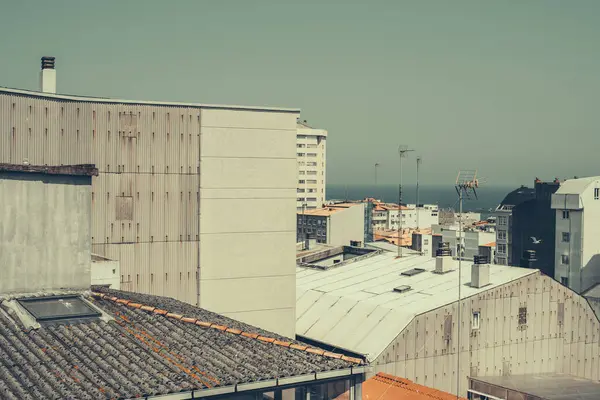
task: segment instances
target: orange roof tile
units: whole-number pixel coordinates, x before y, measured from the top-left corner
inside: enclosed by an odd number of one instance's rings
[[[378,373],[377,375],[369,379],[362,384],[362,388],[363,398],[371,400],[402,400],[406,399],[415,400],[456,400],[456,395],[434,389],[426,386],[420,385],[406,379],[383,373]],[[349,391],[337,397],[336,400],[349,400]],[[462,397],[461,400],[466,400]]]

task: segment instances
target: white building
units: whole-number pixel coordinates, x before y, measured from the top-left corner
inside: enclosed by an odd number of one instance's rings
[[[297,196],[296,206],[298,211],[304,209],[317,209],[324,206],[326,198],[326,145],[327,131],[322,129],[316,129],[311,127],[304,121],[297,121],[297,157],[298,173]]]
[[[401,214],[398,205],[394,204],[376,203],[373,209],[373,218],[372,220],[373,230],[398,230],[400,221],[400,214],[402,218],[402,229],[426,229],[434,225],[439,223],[439,211],[437,205],[422,205],[420,208],[413,204],[402,205]]]
[[[46,92],[0,88],[0,162],[22,164],[26,161],[33,165],[96,164],[100,175],[93,178],[91,192],[91,240],[93,253],[120,261],[122,290],[172,297],[285,336],[294,336],[295,241],[296,231],[295,223],[297,168],[296,146],[298,109],[112,99],[55,94],[51,82],[45,82]],[[53,62],[45,68],[55,68]]]
[[[580,293],[600,282],[600,176],[566,180],[552,196],[552,208],[556,210],[555,267],[555,279],[577,292]]]
[[[458,262],[448,257],[433,258],[422,256],[408,256],[397,260],[393,252],[385,252],[339,267],[324,269],[297,267],[296,333],[299,337],[366,356],[373,368],[372,373],[382,372],[406,378],[423,385],[465,396],[468,388],[468,377],[561,373],[594,380],[600,379],[600,323],[586,300],[538,270],[496,265],[479,265],[473,267],[471,262],[463,262],[460,289],[461,300],[459,308],[459,279]]]
[[[365,223],[364,219],[365,207],[364,203],[338,203],[340,204],[330,205],[324,208],[312,210],[307,210],[297,213],[297,242],[303,241],[308,237],[315,238],[318,243],[322,243],[334,246],[349,245],[353,242],[359,242],[364,243],[365,231],[364,229]]]
[[[110,289],[120,290],[121,289],[120,285],[124,280],[120,273],[120,268],[119,261],[111,259],[94,254],[92,254],[90,276],[91,274],[91,285],[106,286],[110,287]]]

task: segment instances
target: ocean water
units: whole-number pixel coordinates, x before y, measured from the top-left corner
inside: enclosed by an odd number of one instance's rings
[[[328,184],[326,189],[327,191],[327,199],[358,200],[370,197],[380,199],[385,202],[398,203],[398,185],[388,185],[384,184],[374,185],[352,185]],[[463,206],[464,211],[472,211],[487,214],[494,209],[500,203],[507,193],[515,189],[514,187],[491,187],[486,186],[477,189],[477,197],[472,196],[464,201]],[[458,196],[454,186],[443,186],[421,185],[419,189],[419,203],[437,204],[442,208],[452,208],[458,211]],[[416,203],[416,185],[404,185],[402,203]]]

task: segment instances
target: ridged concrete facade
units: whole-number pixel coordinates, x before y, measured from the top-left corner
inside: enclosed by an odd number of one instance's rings
[[[600,323],[586,299],[539,272],[469,298],[462,300],[460,345],[458,349],[458,302],[417,316],[373,363],[375,372],[383,372],[404,377],[426,386],[453,393],[457,393],[457,353],[460,353],[460,394],[465,395],[468,388],[468,376],[503,376],[548,373],[561,373],[587,379],[600,380]],[[473,313],[478,313],[479,328],[473,329]]]
[[[294,334],[294,292],[296,160],[295,151],[297,110],[141,102],[48,95],[42,93],[0,89],[0,162],[50,165],[94,163],[101,173],[92,182],[92,252],[119,260],[121,268],[121,289],[173,297],[288,336]]]

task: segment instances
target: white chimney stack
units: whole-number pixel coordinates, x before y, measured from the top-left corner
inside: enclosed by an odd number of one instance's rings
[[[471,286],[476,288],[480,288],[486,286],[490,283],[490,266],[486,256],[479,256],[477,254],[474,258],[474,262],[472,266],[471,273]]]
[[[40,91],[45,93],[49,93],[56,94],[56,78],[55,61],[55,57],[45,56],[41,58],[40,86]]]
[[[452,270],[453,265],[453,261],[451,253],[448,242],[441,242],[436,252],[436,262],[435,273],[441,274],[446,273]]]

